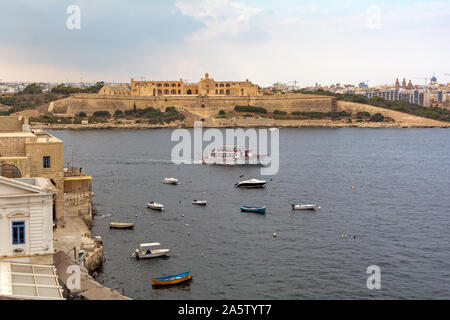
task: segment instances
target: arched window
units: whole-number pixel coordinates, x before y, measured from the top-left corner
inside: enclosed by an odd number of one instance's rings
[[[224,86],[223,82],[221,85],[220,83],[220,87],[224,87]]]
[[[162,95],[162,90],[160,88],[158,91],[158,95]]]
[[[172,87],[176,87],[176,84],[174,83],[173,82]]]
[[[188,95],[191,95],[192,93],[191,89],[188,89],[187,92]]]
[[[158,82],[157,87],[161,87],[162,86],[160,82],[159,84]]]
[[[169,87],[170,86],[167,82],[166,84],[165,82],[164,87]]]
[[[220,91],[221,96],[222,95],[224,94],[224,90],[222,88]]]
[[[4,164],[0,166],[0,175],[9,178],[21,178],[22,176],[21,172],[17,166],[10,164]]]
[[[176,95],[176,91],[174,88],[171,92],[172,95]]]
[[[227,95],[230,95],[230,89],[227,89],[226,92]]]
[[[178,90],[178,94],[181,95],[181,90]]]
[[[227,85],[226,83],[226,87],[230,87],[230,86],[229,82]]]
[[[167,90],[164,90],[164,94],[167,95],[169,94],[169,90],[165,89]]]

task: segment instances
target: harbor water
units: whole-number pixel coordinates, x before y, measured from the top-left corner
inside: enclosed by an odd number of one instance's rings
[[[260,167],[226,167],[196,164],[172,164],[171,159],[171,129],[135,130],[48,131],[63,140],[66,162],[74,157],[74,165],[85,168],[88,175],[93,175],[94,204],[100,215],[94,218],[93,235],[103,236],[106,261],[97,279],[106,286],[117,290],[134,299],[411,299],[450,298],[450,129],[342,129],[300,128],[296,129],[280,129],[280,170],[275,176],[260,176]],[[163,248],[171,248],[170,257],[138,261],[129,256],[141,243],[160,242]],[[188,271],[192,271],[193,281],[187,285],[162,289],[152,288],[152,278]],[[379,266],[381,273],[381,290],[367,289],[367,268],[373,265]],[[237,181],[251,178],[266,179],[268,183],[265,189],[240,189],[233,187]],[[257,215],[240,212],[240,205],[267,206],[267,215]],[[321,206],[321,211],[291,211],[292,203],[313,203]],[[110,221],[135,223],[135,230],[109,230]],[[160,213],[145,207],[150,200],[164,204],[166,209]],[[176,177],[180,182],[178,186],[162,184],[164,177]],[[192,205],[193,199],[209,201],[206,207]]]

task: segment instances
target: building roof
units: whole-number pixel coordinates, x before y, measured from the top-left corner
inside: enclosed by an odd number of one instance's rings
[[[46,265],[38,265],[19,263],[8,262],[0,262],[0,297],[16,299],[43,300],[64,300],[62,292],[62,287],[59,285],[58,278],[55,267]]]
[[[48,178],[40,178],[42,177],[34,178],[19,178],[13,179],[0,176],[0,183],[12,187],[11,191],[7,193],[0,194],[0,198],[12,196],[17,195],[23,195],[19,190],[24,190],[28,191],[31,196],[33,194],[38,195],[45,195],[57,193],[57,188],[55,188]]]

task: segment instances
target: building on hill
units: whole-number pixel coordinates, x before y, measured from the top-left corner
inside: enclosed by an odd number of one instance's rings
[[[175,81],[136,81],[131,78],[131,85],[109,86],[105,86],[99,91],[98,95],[129,96],[257,96],[262,95],[258,86],[248,80],[242,81],[217,81],[211,78],[207,72],[204,77],[197,83],[190,83],[186,82],[182,79]]]

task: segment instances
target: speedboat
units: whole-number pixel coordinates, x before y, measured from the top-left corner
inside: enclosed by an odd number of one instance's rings
[[[127,223],[115,222],[111,222],[110,224],[110,228],[113,229],[132,229],[134,227],[134,223]]]
[[[164,286],[173,285],[188,281],[192,279],[191,272],[189,271],[184,273],[172,275],[161,277],[152,278],[152,282],[154,286]]]
[[[241,211],[244,212],[252,213],[265,214],[266,212],[266,207],[257,207],[245,206],[241,206]]]
[[[203,206],[207,204],[207,200],[194,200],[192,203],[192,204],[197,205],[203,205]]]
[[[178,179],[174,178],[167,178],[167,177],[163,179],[163,183],[166,184],[171,184],[175,185],[178,184]]]
[[[155,242],[157,243],[146,243],[140,244],[138,249],[134,250],[136,251],[131,254],[131,257],[135,257],[137,260],[142,259],[146,259],[159,257],[166,256],[170,251],[170,249],[150,249],[154,247],[160,246],[160,243]]]
[[[251,179],[250,180],[246,180],[242,181],[236,183],[235,186],[239,188],[264,188],[267,182],[265,180]]]
[[[164,205],[162,204],[157,203],[152,201],[153,202],[148,203],[147,206],[149,208],[155,210],[162,211],[164,209]]]
[[[292,204],[292,210],[320,210],[320,206],[318,206],[314,204]]]

